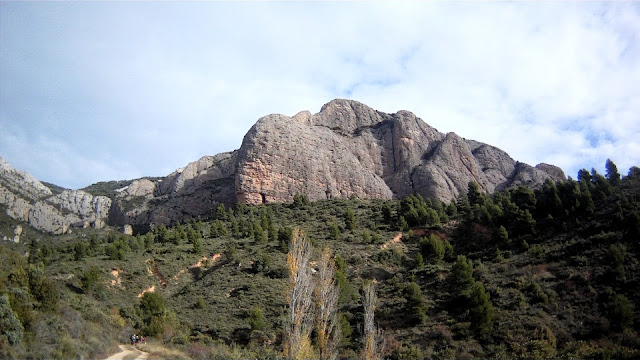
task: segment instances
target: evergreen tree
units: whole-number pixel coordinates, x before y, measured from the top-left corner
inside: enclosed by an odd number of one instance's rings
[[[406,288],[405,293],[407,312],[409,314],[412,316],[410,321],[413,326],[421,324],[427,319],[426,311],[429,309],[423,298],[421,290],[419,286],[416,282],[411,282]]]
[[[609,159],[608,158],[605,165],[606,167],[606,177],[611,185],[615,186],[619,185],[621,180],[621,176],[619,172],[618,171],[617,166]]]
[[[345,213],[345,225],[347,230],[351,230],[351,231],[355,230],[356,226],[356,222],[354,213],[352,209],[348,207]]]
[[[469,290],[471,289],[474,283],[473,272],[473,268],[472,261],[468,259],[463,255],[459,255],[456,261],[453,265],[451,275],[452,283],[454,287],[460,295],[468,295]]]
[[[585,181],[586,183],[590,183],[591,181],[591,175],[588,170],[584,169],[579,170],[578,174],[578,178],[577,176],[579,182],[581,181]]]
[[[23,326],[18,316],[12,309],[10,305],[9,299],[7,294],[2,294],[0,297],[0,342],[2,337],[6,336],[6,340],[12,345],[18,344],[22,341],[24,330]]]
[[[478,281],[473,286],[469,300],[470,310],[469,314],[472,326],[476,331],[482,335],[486,335],[490,333],[492,329],[495,315],[495,312],[492,304],[489,299],[489,295],[485,290],[484,285]]]
[[[468,188],[467,195],[470,207],[471,206],[472,207],[477,204],[481,206],[484,202],[484,198],[477,183],[472,181],[468,183]]]
[[[445,252],[445,248],[443,242],[436,234],[432,234],[428,237],[423,237],[420,241],[420,248],[422,253],[424,257],[429,259],[435,263],[440,262],[444,258]]]

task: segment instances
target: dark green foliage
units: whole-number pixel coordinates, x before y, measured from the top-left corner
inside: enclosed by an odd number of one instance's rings
[[[11,308],[7,294],[2,294],[0,297],[0,347],[3,343],[2,338],[6,337],[7,341],[12,345],[18,344],[22,341],[24,329],[17,315]]]
[[[407,314],[410,314],[410,324],[413,326],[421,324],[427,319],[426,311],[429,310],[424,299],[421,290],[418,284],[414,282],[412,282],[405,288],[406,308]]]
[[[74,260],[78,261],[82,259],[87,255],[89,248],[85,242],[79,241],[78,243],[77,241],[73,248],[74,252]]]
[[[423,267],[424,269],[424,259],[421,253],[417,253],[416,258],[416,263],[414,267],[417,270],[421,270]]]
[[[349,303],[355,299],[357,295],[352,285],[348,279],[347,274],[347,265],[344,259],[340,255],[336,255],[335,258],[336,269],[335,270],[335,279],[338,286],[340,290],[339,304],[345,304]]]
[[[469,182],[468,187],[467,196],[469,204],[472,207],[476,205],[483,205],[486,199],[486,198],[480,191],[480,189],[477,183],[472,181],[473,182]]]
[[[32,295],[39,305],[39,307],[42,311],[49,312],[53,312],[57,310],[60,296],[60,292],[58,286],[44,274],[42,268],[31,265],[29,269],[29,287]]]
[[[203,242],[201,238],[197,238],[192,241],[193,248],[192,250],[194,254],[202,254],[203,250]]]
[[[346,212],[345,213],[345,225],[346,229],[351,231],[355,230],[356,226],[355,216],[353,211],[351,208],[347,208]]]
[[[347,314],[340,312],[338,315],[338,324],[342,337],[341,346],[347,347],[352,345],[352,338],[353,330],[348,318]]]
[[[287,253],[288,251],[288,244],[290,243],[293,233],[293,229],[289,227],[281,227],[278,231],[278,241],[280,245],[280,248],[282,252]]]
[[[458,255],[456,262],[452,265],[451,279],[453,287],[458,293],[462,294],[466,293],[470,290],[474,283],[473,272],[473,268],[472,261],[467,259],[465,255]]]
[[[98,289],[102,287],[102,275],[98,267],[94,265],[87,270],[82,273],[81,279],[82,287],[85,293],[88,293],[94,290]]]
[[[508,233],[505,227],[501,225],[500,225],[498,229],[496,231],[495,236],[496,240],[500,246],[508,246],[510,242],[509,240]]]
[[[112,260],[124,260],[127,256],[127,254],[132,250],[129,246],[128,242],[125,237],[120,237],[111,244],[106,247],[105,254]]]
[[[584,181],[586,183],[590,183],[591,181],[591,176],[590,172],[586,169],[582,168],[584,169],[579,170],[577,177],[578,181],[580,182]]]
[[[482,335],[487,335],[492,331],[495,315],[495,311],[483,284],[478,281],[473,286],[469,299],[469,315],[473,329]]]
[[[412,344],[408,345],[402,344],[401,346],[394,348],[390,358],[392,360],[419,360],[426,359],[421,349],[417,346]]]
[[[401,216],[399,217],[398,228],[403,231],[407,231],[409,230],[409,226],[404,216]]]
[[[294,207],[299,208],[309,204],[309,200],[307,196],[303,194],[295,194],[293,198],[293,203]]]
[[[227,212],[225,208],[224,204],[220,204],[216,207],[215,214],[215,218],[221,220],[226,220],[227,218]]]
[[[160,243],[164,243],[169,240],[168,239],[168,233],[166,227],[165,227],[163,223],[154,229],[155,233],[155,239]]]
[[[624,267],[624,262],[626,251],[624,247],[612,244],[609,248],[609,256],[611,260],[611,264],[612,270],[615,276],[618,281],[625,281],[626,277]]]
[[[142,297],[140,301],[140,309],[142,313],[143,317],[149,318],[154,317],[159,317],[165,315],[167,311],[167,307],[166,302],[163,296],[158,293],[154,292],[146,292]]]
[[[252,330],[263,330],[265,327],[264,312],[262,308],[258,307],[253,307],[250,312],[249,317],[249,326],[250,326]]]
[[[195,306],[198,309],[204,309],[206,307],[206,303],[203,297],[198,297],[196,301]]]
[[[616,294],[614,300],[613,306],[610,312],[610,316],[611,322],[616,328],[621,329],[629,328],[633,325],[634,311],[634,307],[632,303],[628,299],[628,298],[621,294]]]
[[[442,240],[435,234],[432,234],[428,237],[423,237],[420,241],[420,246],[421,252],[423,256],[431,261],[436,263],[442,261],[445,255],[445,246]]]
[[[145,249],[149,249],[153,247],[154,241],[154,237],[152,233],[150,232],[144,236],[144,245]]]
[[[609,159],[608,158],[605,165],[606,169],[606,177],[611,185],[613,186],[617,186],[619,185],[621,181],[621,177],[620,173],[619,173],[616,165]]]

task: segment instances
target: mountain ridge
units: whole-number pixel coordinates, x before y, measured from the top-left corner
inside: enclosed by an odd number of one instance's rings
[[[355,100],[336,99],[326,103],[316,115],[304,110],[291,117],[279,113],[262,116],[246,133],[239,149],[210,156],[203,156],[166,176],[100,183],[103,187],[92,185],[80,190],[64,190],[57,194],[29,174],[13,169],[4,159],[0,159],[0,204],[5,205],[10,216],[52,233],[65,233],[74,226],[135,225],[168,224],[204,216],[220,204],[290,202],[296,194],[304,194],[311,200],[357,197],[365,199],[383,199],[400,198],[415,193],[449,202],[465,193],[469,182],[476,182],[484,193],[520,185],[539,188],[546,179],[565,180],[566,176],[560,168],[547,164],[539,164],[534,167],[517,161],[497,147],[474,140],[465,139],[452,132],[443,134],[409,111],[401,110],[392,114],[381,112]]]

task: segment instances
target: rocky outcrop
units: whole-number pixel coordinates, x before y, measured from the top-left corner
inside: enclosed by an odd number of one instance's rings
[[[229,204],[238,203],[255,204],[291,201],[296,193],[305,194],[312,200],[355,197],[384,199],[399,198],[415,193],[449,202],[465,192],[470,181],[476,182],[481,190],[488,193],[513,186],[523,185],[531,187],[541,186],[546,179],[562,180],[566,177],[560,168],[541,163],[534,167],[515,161],[504,151],[488,144],[463,138],[453,133],[443,134],[409,111],[400,111],[390,114],[377,111],[357,101],[338,99],[325,104],[316,115],[304,110],[291,117],[277,114],[261,117],[245,136],[239,150],[202,158],[162,178],[118,182],[110,188],[110,195],[117,186],[114,197],[95,196],[80,190],[67,190],[57,195],[28,174],[13,169],[0,157],[0,204],[5,205],[7,214],[41,229],[55,233],[63,233],[73,226],[104,226],[105,220],[129,233],[136,227],[162,223],[167,224],[206,215],[220,203]]]
[[[235,202],[234,180],[236,157],[236,152],[218,154],[214,156],[206,156],[175,171],[162,180],[155,182],[144,179],[134,181],[128,186],[119,190],[112,204],[109,215],[109,223],[115,225],[131,224],[136,225],[163,224],[186,220],[207,214],[220,203],[231,204]]]
[[[0,204],[4,205],[7,215],[13,218],[27,223],[33,227],[50,233],[59,234],[68,232],[71,227],[84,227],[87,223],[99,228],[103,226],[111,205],[111,199],[104,196],[93,196],[81,190],[66,190],[59,194],[52,195],[51,190],[26,172],[13,169],[4,159],[0,158]]]
[[[356,101],[338,99],[324,105],[319,113],[312,115],[306,111],[291,117],[280,115],[269,115],[260,119],[245,136],[238,155],[235,189],[238,202],[252,204],[290,201],[296,193],[303,193],[313,200],[350,197],[354,195],[363,198],[391,198],[416,193],[449,201],[466,191],[469,181],[475,181],[485,193],[516,185],[539,186],[548,178],[559,180],[566,178],[559,168],[544,164],[533,167],[517,162],[501,149],[476,141],[464,139],[453,133],[445,134],[439,132],[408,111],[387,114],[376,111]]]

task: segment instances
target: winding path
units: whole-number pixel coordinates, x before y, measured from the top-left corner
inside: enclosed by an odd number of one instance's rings
[[[149,354],[141,351],[134,347],[130,345],[118,345],[120,352],[114,354],[106,358],[105,360],[122,360],[126,358],[132,360],[143,359],[147,359]],[[136,357],[134,359],[132,355]]]

